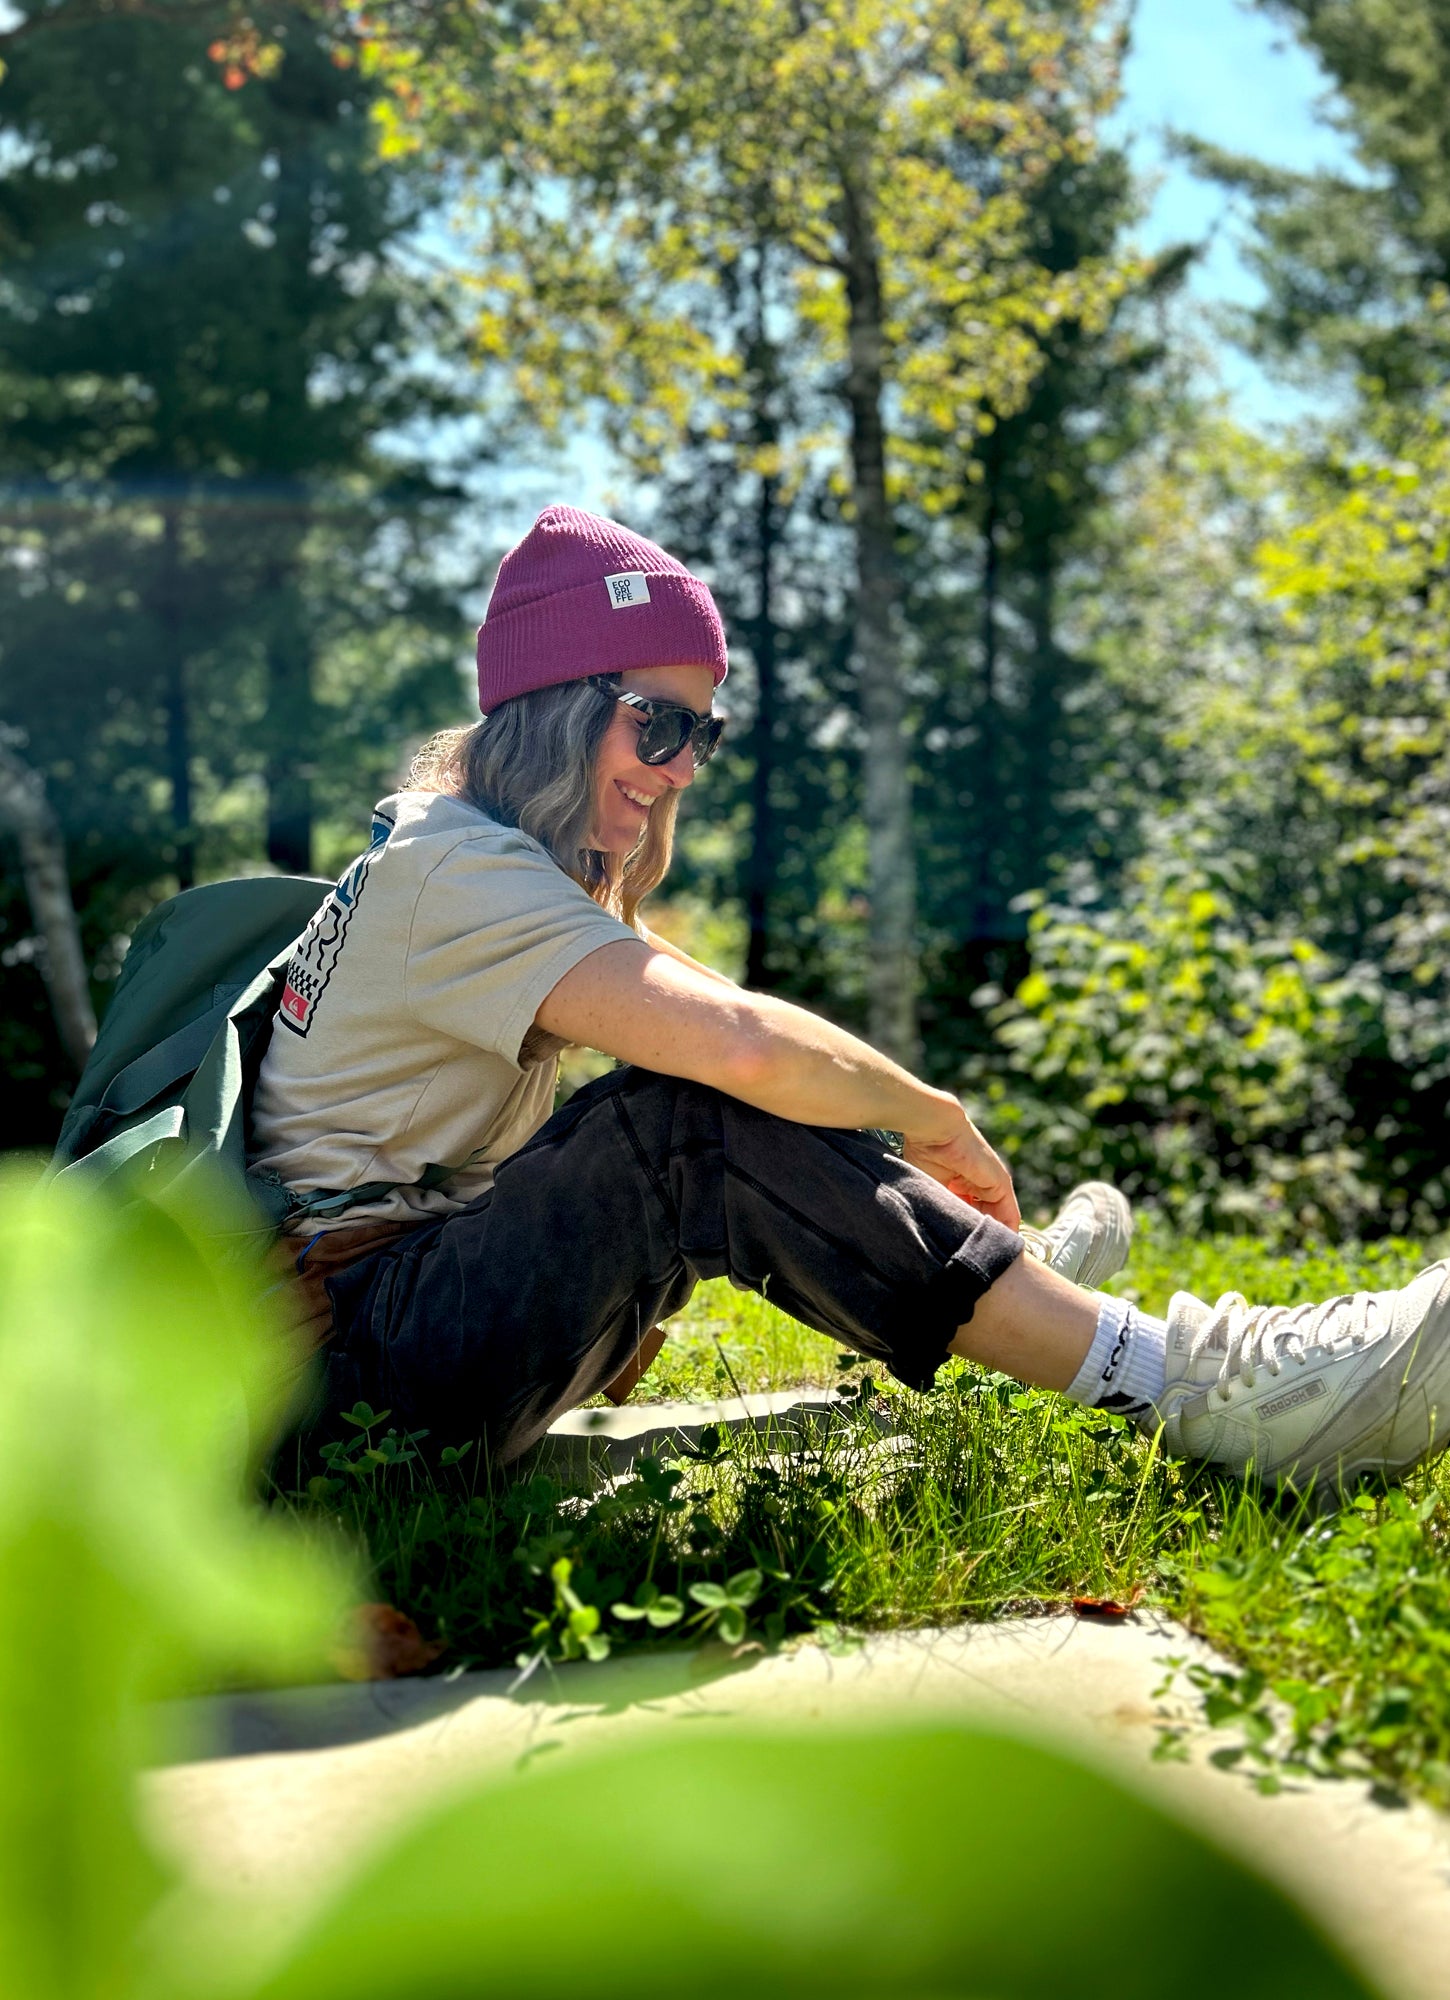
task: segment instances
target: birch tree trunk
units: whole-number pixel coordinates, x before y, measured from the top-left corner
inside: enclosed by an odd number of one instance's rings
[[[78,1073],[83,1068],[95,1039],[96,1025],[77,920],[71,895],[61,829],[47,798],[43,778],[8,745],[0,731],[0,824],[15,836],[20,852],[23,878],[35,926],[44,944],[42,970],[62,1042]]]
[[[1034,885],[1044,879],[1051,829],[1063,825],[1059,797],[1063,657],[1056,640],[1056,553],[1052,544],[1044,539],[1029,550],[1029,616],[1033,642],[1028,707],[1028,739],[1032,752],[1025,791],[1023,854],[1025,881]]]
[[[774,806],[776,785],[778,657],[775,588],[776,551],[780,536],[779,481],[771,471],[762,471],[758,477],[755,512],[756,617],[750,634],[757,675],[758,710],[753,731],[754,762],[751,786],[751,846],[747,874],[748,938],[744,985],[753,990],[768,990],[771,983],[768,953],[771,940],[772,902],[777,875],[776,834]],[[754,401],[753,442],[764,453],[779,445],[779,423],[772,403],[778,380],[778,358],[767,330],[767,250],[761,244],[755,262],[754,316],[747,353],[747,370]]]
[[[748,938],[745,983],[751,990],[767,990],[771,976],[767,961],[771,930],[771,900],[776,874],[776,840],[773,798],[776,742],[777,652],[773,591],[776,530],[776,481],[767,475],[759,479],[756,513],[757,609],[753,640],[757,676],[758,708],[753,734],[755,755],[751,786],[751,845],[747,881]]]
[[[312,777],[316,752],[313,643],[302,585],[303,548],[309,524],[310,502],[302,480],[288,477],[277,494],[270,546],[262,572],[262,585],[269,608],[265,650],[266,702],[263,730],[267,860],[283,873],[310,875],[313,856],[313,816]]]
[[[182,569],[179,504],[172,500],[163,509],[163,559],[158,607],[163,656],[162,661],[167,757],[178,889],[194,887],[196,850],[193,826],[193,799],[190,768],[191,738],[185,645],[181,611]]]
[[[857,663],[865,741],[864,804],[868,841],[868,962],[866,972],[870,1040],[906,1067],[918,1071],[921,1057],[917,1010],[919,974],[916,934],[916,885],[893,527],[887,494],[883,411],[885,362],[879,253],[870,197],[848,164],[841,181],[849,328],[849,353],[846,388],[849,411],[857,573]]]
[[[268,584],[273,610],[266,655],[267,677],[267,819],[266,842],[268,860],[283,872],[307,875],[312,871],[313,813],[311,774],[315,753],[316,722],[312,682],[312,650],[297,573],[296,549],[270,569]]]
[[[972,931],[976,939],[992,938],[1001,926],[993,871],[993,832],[998,822],[998,679],[999,601],[1001,585],[999,537],[1000,505],[1000,455],[994,438],[986,457],[987,496],[984,521],[981,602],[981,674],[976,781],[973,787],[973,811],[976,822]]]

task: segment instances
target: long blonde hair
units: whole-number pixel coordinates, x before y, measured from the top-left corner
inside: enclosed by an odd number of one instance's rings
[[[638,906],[663,878],[670,864],[679,793],[671,789],[655,801],[637,846],[624,858],[588,846],[594,810],[594,767],[597,754],[614,713],[614,703],[602,691],[580,679],[533,691],[503,701],[477,724],[441,731],[424,744],[413,760],[407,781],[411,788],[453,795],[537,840],[563,870],[608,911],[636,928]]]

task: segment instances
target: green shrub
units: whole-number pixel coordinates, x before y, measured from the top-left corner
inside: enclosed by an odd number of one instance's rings
[[[1343,977],[1309,940],[1269,931],[1242,911],[1232,866],[1176,847],[1144,857],[1131,871],[1121,901],[1114,907],[1041,905],[1030,920],[1032,970],[1010,997],[985,993],[1002,1055],[977,1065],[966,1081],[989,1135],[1008,1152],[1027,1199],[1044,1202],[1069,1180],[1096,1174],[1158,1204],[1184,1229],[1241,1228],[1272,1234],[1346,1233],[1376,1220],[1381,1203],[1353,1138],[1347,1083],[1352,1064],[1378,1031],[1375,995]]]

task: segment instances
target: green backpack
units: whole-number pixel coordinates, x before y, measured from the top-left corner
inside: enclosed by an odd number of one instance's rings
[[[222,1179],[249,1196],[261,1229],[276,1230],[299,1219],[328,1216],[391,1191],[392,1182],[294,1195],[275,1177],[247,1166],[249,1107],[295,945],[335,885],[303,877],[271,876],[225,881],[185,891],[154,909],[136,930],[95,1044],[64,1120],[50,1172],[104,1182],[124,1172],[128,1185],[153,1174],[178,1187],[190,1176]],[[430,1168],[422,1183],[433,1186],[448,1170]]]

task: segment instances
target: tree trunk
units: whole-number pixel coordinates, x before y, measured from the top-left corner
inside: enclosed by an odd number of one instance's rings
[[[95,1039],[96,1023],[69,880],[61,829],[48,800],[42,776],[9,747],[0,732],[0,822],[14,834],[19,845],[23,878],[35,926],[43,942],[42,972],[63,1046],[78,1073],[84,1066]]]
[[[1056,643],[1056,566],[1053,546],[1044,540],[1030,554],[1030,619],[1033,642],[1028,712],[1029,739],[1033,753],[1027,765],[1024,806],[1024,865],[1027,887],[1038,887],[1043,880],[1053,828],[1060,825],[1056,793],[1059,777],[1062,691],[1061,678],[1062,657]]]
[[[266,655],[265,779],[267,792],[267,856],[282,872],[311,874],[313,864],[313,776],[317,754],[317,717],[313,686],[314,658],[303,583],[304,553],[311,516],[305,456],[298,457],[294,440],[305,440],[311,422],[308,371],[302,344],[294,341],[274,351],[269,392],[271,412],[278,429],[271,442],[270,474],[278,490],[275,536],[263,574],[271,608]],[[328,253],[318,154],[310,145],[283,149],[273,190],[276,247],[289,317],[296,326],[305,326],[315,309],[308,272],[316,256]]]
[[[267,853],[269,861],[282,872],[304,874],[312,873],[313,811],[311,775],[316,723],[313,698],[311,642],[304,618],[294,554],[272,567],[267,582],[273,609],[267,648]]]
[[[190,760],[190,727],[181,598],[180,506],[172,500],[163,509],[163,557],[158,621],[162,637],[162,674],[166,729],[166,758],[171,797],[175,866],[179,888],[188,889],[195,883],[195,846]]]
[[[757,712],[753,734],[754,759],[751,786],[751,846],[747,878],[747,916],[748,932],[745,985],[763,991],[772,983],[768,960],[771,923],[771,903],[777,868],[774,799],[777,739],[778,650],[774,600],[775,556],[780,533],[778,480],[771,472],[761,472],[756,502],[755,535],[757,610],[752,640],[757,676]],[[773,400],[778,381],[777,356],[767,330],[767,251],[762,243],[756,258],[754,312],[748,368],[754,396],[754,443],[765,451],[778,444],[779,428]]]
[[[1000,926],[993,876],[993,841],[998,822],[997,724],[998,646],[998,608],[1000,592],[999,493],[997,453],[988,453],[986,505],[983,533],[981,620],[982,663],[978,728],[977,781],[973,787],[974,840],[976,857],[972,926],[975,937],[986,938],[997,936]]]
[[[870,1037],[875,1044],[908,1068],[919,1069],[921,1056],[917,1010],[919,975],[916,936],[916,885],[893,527],[886,487],[884,422],[884,341],[879,257],[869,197],[848,165],[841,178],[849,320],[849,356],[846,387],[851,426],[851,458],[857,574],[856,651],[865,746],[864,804],[868,843],[869,950],[866,978]]]
[[[770,937],[770,905],[776,867],[773,791],[775,760],[775,711],[777,684],[777,639],[773,604],[774,552],[776,537],[776,482],[771,476],[761,476],[757,504],[757,615],[754,638],[758,707],[753,734],[755,754],[751,785],[752,844],[749,865],[747,902],[748,936],[745,984],[752,989],[765,990],[771,981],[766,959]]]

